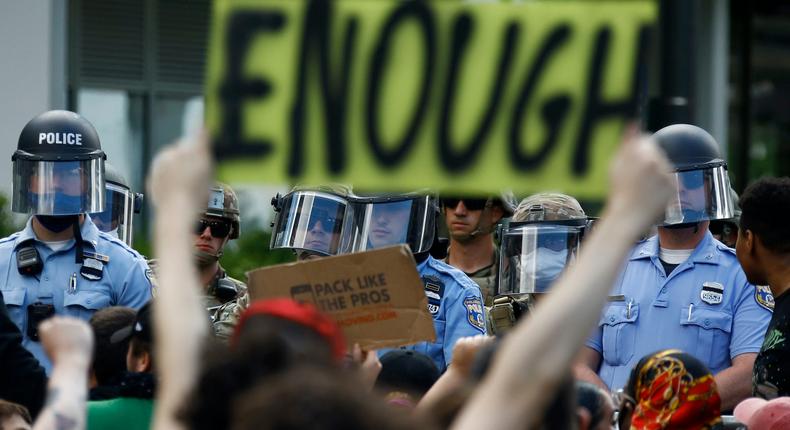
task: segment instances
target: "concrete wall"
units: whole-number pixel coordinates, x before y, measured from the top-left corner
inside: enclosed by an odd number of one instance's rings
[[[66,92],[67,2],[63,0],[10,0],[0,2],[0,58],[3,64],[0,68],[0,94],[2,98],[0,105],[0,192],[8,195],[11,190],[11,157],[16,147],[19,134],[23,126],[34,116],[46,110],[66,107]]]

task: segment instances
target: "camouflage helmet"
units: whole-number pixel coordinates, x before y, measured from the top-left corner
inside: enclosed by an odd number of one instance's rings
[[[205,215],[225,219],[231,223],[231,230],[229,234],[229,239],[238,239],[240,232],[240,213],[238,199],[236,193],[229,185],[216,181],[209,191],[209,199]]]
[[[559,193],[539,193],[528,197],[521,201],[515,211],[513,217],[513,221],[550,221],[580,219],[587,218],[586,214],[577,200],[571,196]]]
[[[518,202],[514,194],[511,190],[506,190],[501,192],[499,196],[493,199],[493,203],[500,206],[503,209],[505,218],[513,216],[516,209],[518,205]]]

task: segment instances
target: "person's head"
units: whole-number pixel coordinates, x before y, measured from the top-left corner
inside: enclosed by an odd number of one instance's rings
[[[408,415],[388,407],[357,384],[346,375],[332,370],[307,367],[299,367],[266,381],[261,381],[238,400],[228,427],[233,430],[296,430],[307,429],[334,430],[393,430],[398,429],[431,428]]]
[[[34,214],[41,226],[55,233],[59,233],[75,223],[79,214],[99,212],[104,209],[104,173],[103,164],[106,157],[101,147],[97,133],[89,121],[74,112],[55,110],[40,114],[27,123],[20,134],[17,149],[12,157],[13,169],[12,212]]]
[[[284,196],[277,195],[272,201],[275,212],[272,239],[270,245],[270,249],[290,249],[294,251],[299,261],[334,255],[340,253],[341,236],[348,205],[347,198],[350,193],[350,187],[340,184],[331,184],[316,187],[297,186]]]
[[[228,185],[217,182],[209,191],[209,198],[206,211],[202,213],[195,228],[194,251],[199,268],[210,267],[217,262],[221,256],[228,241],[238,238],[240,233],[240,220],[238,199],[235,192]]]
[[[721,156],[718,144],[712,136],[701,128],[687,124],[674,124],[663,128],[654,133],[651,140],[663,150],[672,164],[675,174],[676,192],[667,207],[664,220],[660,225],[664,228],[682,230],[684,235],[695,235],[698,231],[708,229],[707,221],[733,218],[733,204],[730,194],[730,186],[726,163]]]
[[[0,430],[31,430],[33,422],[30,414],[24,406],[4,400],[0,400]]]
[[[536,294],[548,292],[551,286],[569,264],[574,260],[582,239],[590,223],[589,219],[576,199],[568,195],[557,193],[539,193],[526,198],[519,204],[510,223],[501,230],[500,239],[500,255],[498,295]]]
[[[579,428],[582,430],[612,430],[614,423],[614,417],[615,407],[612,398],[608,392],[593,384],[586,382],[576,381],[576,394],[579,419],[580,423]]]
[[[153,324],[153,301],[149,301],[135,313],[134,321],[130,324],[115,331],[110,337],[110,342],[116,344],[124,342],[128,342],[128,348],[126,354],[126,368],[128,372],[145,373],[152,373],[154,370],[154,355],[153,348],[154,344],[153,335],[154,331]]]
[[[110,340],[113,334],[119,330],[134,324],[136,317],[136,312],[131,308],[119,306],[114,306],[99,310],[91,317],[90,322],[94,335],[95,341],[94,345],[92,372],[97,386],[109,384],[127,370],[126,358],[129,347],[129,338],[114,343]]]
[[[468,242],[477,237],[490,235],[499,221],[504,217],[512,216],[514,208],[512,193],[502,193],[503,196],[484,198],[454,197],[450,196],[442,197],[441,204],[445,219],[445,223],[452,239],[460,243]]]
[[[408,407],[410,402],[413,407],[425,393],[430,389],[440,376],[440,372],[431,358],[424,354],[414,351],[397,349],[384,354],[380,359],[382,367],[375,384],[375,388],[384,394],[389,403]]]
[[[777,263],[784,265],[790,258],[790,225],[787,221],[787,212],[790,208],[790,177],[764,178],[757,181],[747,187],[740,199],[741,212],[740,227],[736,248],[736,254],[749,282],[758,285],[767,285],[770,266]]]
[[[128,182],[121,172],[109,163],[105,163],[105,178],[106,182],[105,203],[105,210],[99,213],[91,214],[91,218],[98,229],[122,240],[130,246],[132,245],[132,237],[133,231],[132,226],[134,214],[141,211],[143,195],[139,193],[133,193]]]
[[[412,202],[408,200],[391,202],[377,204],[372,207],[371,218],[371,227],[369,235],[369,240],[372,248],[379,248],[402,243],[406,243],[408,229],[411,212],[411,208]]]
[[[736,406],[734,410],[734,415],[739,422],[746,425],[748,429],[771,430],[782,430],[790,428],[790,397],[779,397],[768,401],[761,398],[750,398],[743,401]]]
[[[186,403],[181,415],[188,427],[195,430],[225,428],[231,417],[231,410],[237,398],[256,383],[268,380],[292,367],[302,365],[326,368],[338,368],[346,350],[346,345],[340,329],[334,321],[317,311],[312,305],[300,303],[289,299],[273,299],[253,302],[242,315],[231,339],[229,350],[223,350],[219,355],[209,355],[190,400]]]
[[[676,350],[665,350],[643,357],[633,368],[626,386],[619,394],[619,420],[620,428],[643,429],[653,429],[657,423],[661,423],[663,428],[684,428],[709,429],[721,421],[720,398],[713,375],[702,362],[689,354]]]

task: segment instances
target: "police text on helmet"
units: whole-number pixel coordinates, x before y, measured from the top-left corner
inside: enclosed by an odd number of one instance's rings
[[[48,144],[62,144],[82,146],[82,134],[78,133],[39,133],[39,144],[47,143]]]

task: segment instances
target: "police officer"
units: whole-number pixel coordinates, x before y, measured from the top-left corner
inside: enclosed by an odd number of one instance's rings
[[[751,393],[751,372],[771,315],[768,302],[746,279],[733,250],[713,238],[708,230],[709,220],[732,218],[732,212],[726,163],[720,156],[717,142],[706,131],[691,125],[677,124],[662,128],[652,138],[666,153],[676,169],[677,193],[667,209],[663,224],[659,226],[657,235],[637,244],[613,289],[596,331],[588,340],[581,359],[587,367],[578,367],[577,374],[614,390],[624,386],[630,371],[640,358],[657,350],[675,348],[690,353],[706,364],[714,375],[722,400],[722,410],[728,410]]]
[[[587,216],[578,201],[570,196],[558,193],[540,193],[525,198],[515,210],[512,220],[500,227],[500,260],[496,294],[493,305],[489,313],[489,332],[499,335],[505,333],[538,302],[564,270],[566,266],[574,261],[583,238],[593,222]]]
[[[41,321],[55,314],[72,316],[88,320],[95,311],[105,307],[117,305],[139,308],[151,298],[150,271],[142,257],[120,240],[98,230],[87,214],[104,210],[104,155],[96,131],[87,120],[73,112],[56,110],[44,113],[34,118],[23,128],[13,158],[13,184],[12,207],[13,212],[32,214],[24,229],[0,241],[0,289],[10,315],[23,334],[23,343],[49,371],[50,363],[39,342],[37,327]]]
[[[503,218],[512,216],[515,208],[515,198],[511,192],[503,192],[499,197],[474,198],[442,197],[441,202],[445,221],[450,237],[450,246],[444,262],[462,271],[479,286],[483,294],[485,305],[490,306],[494,295],[498,261],[498,254],[493,238],[493,232],[497,225]]]
[[[357,252],[399,244],[409,244],[417,264],[417,269],[423,282],[429,310],[434,320],[436,339],[434,343],[425,342],[405,347],[426,354],[434,361],[442,373],[451,362],[453,346],[460,337],[486,334],[486,322],[482,294],[478,286],[461,271],[435,258],[430,254],[436,242],[439,209],[434,196],[416,193],[367,197],[349,196],[351,222],[343,231],[343,251]]]
[[[322,186],[312,187],[298,186],[283,196],[277,194],[271,202],[275,212],[275,217],[270,245],[270,249],[289,249],[295,252],[298,261],[336,255],[341,252],[341,234],[348,204],[347,198],[351,191],[350,187],[339,184],[331,184]]]
[[[211,189],[207,208],[199,220],[195,230],[194,250],[201,281],[205,288],[204,302],[211,318],[215,335],[219,338],[226,340],[230,337],[241,314],[248,306],[249,299],[246,284],[227,275],[219,263],[220,258],[227,242],[238,238],[240,233],[240,215],[238,199],[233,189],[226,184],[216,183]]]
[[[105,161],[105,181],[106,185],[105,198],[105,210],[92,216],[92,220],[100,230],[120,239],[131,247],[133,238],[133,220],[134,214],[139,214],[142,208],[143,194],[139,193],[133,193],[125,177],[113,166]]]

